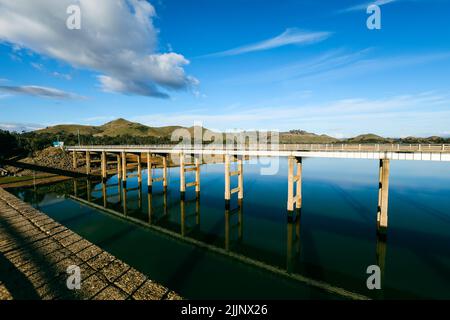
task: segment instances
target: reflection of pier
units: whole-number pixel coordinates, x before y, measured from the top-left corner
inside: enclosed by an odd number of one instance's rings
[[[227,251],[230,250],[230,242],[232,241],[232,237],[235,236],[234,239],[237,239],[237,243],[241,243],[243,239],[243,200],[239,198],[237,207],[231,210],[228,205],[225,209],[225,248]],[[237,238],[236,236],[237,233]]]
[[[180,225],[175,225],[168,220],[169,212],[166,188],[159,192],[147,192],[148,207],[139,207],[141,214],[146,211],[147,215],[136,216],[130,215],[128,210],[122,208],[129,208],[129,199],[127,195],[131,190],[138,190],[137,199],[141,199],[145,196],[142,188],[132,188],[128,186],[122,186],[121,209],[113,210],[112,205],[109,201],[110,197],[107,193],[102,200],[85,195],[84,199],[73,196],[71,197],[80,202],[145,227],[170,236],[175,239],[231,258],[241,262],[277,275],[318,288],[345,298],[358,299],[367,299],[367,297],[346,290],[321,281],[312,279],[294,272],[296,263],[300,256],[300,210],[295,210],[292,218],[288,220],[286,226],[287,230],[286,247],[286,265],[282,267],[273,265],[263,261],[255,259],[241,253],[240,247],[245,245],[244,239],[243,208],[243,201],[239,199],[236,208],[226,207],[224,211],[224,238],[214,235],[216,239],[213,244],[203,239],[211,239],[212,235],[200,229],[201,214],[200,209],[200,198],[196,197],[192,199],[179,199],[179,205]],[[154,202],[156,198],[162,202],[162,206],[155,207]],[[98,183],[104,191],[107,182],[103,181]],[[75,189],[74,194],[80,195],[80,191]],[[248,245],[244,251],[254,248]],[[87,202],[87,198],[92,199]]]

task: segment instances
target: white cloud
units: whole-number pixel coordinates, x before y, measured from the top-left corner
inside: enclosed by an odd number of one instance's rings
[[[48,87],[29,85],[31,86],[0,86],[0,91],[8,94],[17,95],[25,95],[39,97],[43,98],[62,99],[84,99],[86,98],[69,92],[68,92],[53,88]]]
[[[300,80],[310,84],[312,80],[323,81],[328,81],[355,76],[362,75],[366,76],[369,73],[375,74],[384,70],[392,70],[415,65],[419,65],[444,60],[450,60],[450,52],[435,52],[416,54],[410,54],[391,56],[378,56],[369,55],[374,49],[369,48],[353,52],[347,52],[343,50],[333,50],[312,58],[300,62],[290,63],[282,66],[259,72],[254,72],[247,74],[242,74],[238,77],[232,77],[223,81],[235,84],[262,83],[271,83],[295,80]]]
[[[42,64],[33,62],[32,64],[31,62],[31,66],[37,70],[42,71],[44,70],[44,66]]]
[[[77,2],[81,9],[81,30],[71,30],[66,27],[66,8],[75,2],[68,0],[40,0],[39,3],[26,0],[0,0],[0,40],[13,44],[20,48],[27,48],[37,53],[63,61],[74,67],[92,70],[100,73],[98,77],[103,90],[131,94],[161,97],[168,97],[167,90],[185,89],[198,84],[198,80],[185,74],[183,67],[190,62],[181,55],[176,53],[157,54],[157,37],[158,31],[154,28],[152,20],[156,14],[152,4],[143,0],[128,0],[106,1],[78,0]]]
[[[58,72],[54,71],[56,72],[52,72],[52,74],[54,77],[61,78],[67,80],[71,80],[72,78],[73,77],[69,74],[66,74]]]
[[[211,57],[214,56],[230,56],[243,54],[251,52],[267,50],[288,45],[297,44],[309,44],[322,41],[328,38],[332,34],[329,32],[312,32],[304,31],[293,28],[287,28],[284,32],[277,36],[263,41],[219,52],[206,55]]]
[[[373,5],[381,6],[387,4],[394,2],[396,2],[399,0],[375,0],[377,1],[373,1],[362,4],[349,7],[345,9],[339,11],[339,13],[342,13],[355,11],[366,10],[368,6]]]
[[[38,124],[24,123],[0,123],[0,129],[3,130],[13,132],[32,131],[44,128],[44,126]]]
[[[131,120],[153,126],[176,125],[192,126],[194,122],[200,121],[208,128],[231,129],[223,126],[227,123],[233,123],[233,126],[246,129],[270,129],[282,131],[293,129],[303,129],[311,132],[331,134],[337,136],[352,136],[363,133],[373,132],[381,135],[400,136],[401,134],[412,135],[424,133],[438,134],[446,130],[450,121],[450,112],[447,108],[450,104],[450,95],[433,92],[424,92],[420,93],[399,95],[379,99],[353,98],[334,100],[322,104],[286,105],[282,106],[269,104],[265,105],[251,106],[228,112],[212,114],[203,112],[199,112],[187,114],[163,113],[140,116],[132,118]],[[273,128],[267,128],[268,123],[278,126]],[[336,133],[336,125],[340,126],[339,132]],[[249,122],[253,128],[248,128]]]

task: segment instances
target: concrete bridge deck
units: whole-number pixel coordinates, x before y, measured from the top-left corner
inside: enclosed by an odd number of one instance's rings
[[[142,300],[181,299],[178,295],[163,286],[152,281],[144,275],[100,248],[86,240],[34,208],[0,188],[0,300],[21,299],[75,299],[118,300],[133,299]],[[66,271],[69,265],[77,265],[81,271],[81,289],[69,290],[66,284],[69,275]]]
[[[293,157],[338,158],[361,159],[409,160],[424,161],[450,161],[450,145],[444,144],[276,144],[270,145],[263,146],[259,145],[247,145],[241,148],[229,148],[216,145],[205,145],[201,147],[189,145],[185,146],[177,145],[118,145],[104,146],[100,145],[90,146],[69,146],[65,148],[68,151],[75,151],[108,152],[117,153],[124,152],[135,153],[178,154],[182,153],[196,155],[225,155],[275,157]]]

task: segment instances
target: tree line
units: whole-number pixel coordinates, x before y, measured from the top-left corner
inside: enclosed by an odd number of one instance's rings
[[[6,158],[17,156],[28,156],[39,150],[42,150],[52,145],[56,141],[62,141],[66,145],[116,145],[127,144],[131,145],[148,144],[167,144],[171,143],[170,138],[154,137],[148,137],[125,135],[111,137],[113,136],[103,136],[81,135],[60,133],[60,134],[41,133],[27,132],[19,133],[0,130],[0,160]]]

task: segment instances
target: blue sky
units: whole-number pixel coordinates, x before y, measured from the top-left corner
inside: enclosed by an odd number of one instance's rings
[[[409,136],[450,135],[450,23],[448,19],[450,0],[378,0],[381,10],[381,30],[369,30],[366,25],[368,3],[360,1],[314,1],[200,0],[196,1],[156,0],[144,5],[140,0],[123,1],[124,6],[116,7],[112,3],[93,7],[84,0],[42,0],[33,2],[0,0],[0,128],[34,128],[62,123],[99,124],[121,117],[153,126],[202,124],[210,129],[263,129],[280,130],[299,129],[341,137],[370,132],[386,136]],[[64,25],[67,15],[65,8],[74,2],[81,7],[81,30],[68,30]]]

